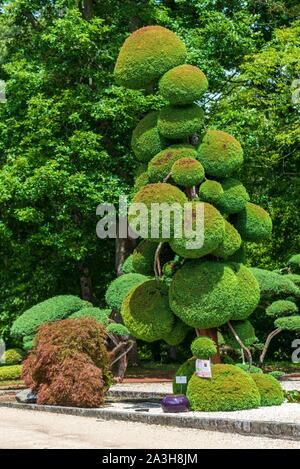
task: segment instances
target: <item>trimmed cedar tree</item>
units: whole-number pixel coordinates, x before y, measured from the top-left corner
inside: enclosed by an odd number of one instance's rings
[[[204,113],[199,104],[208,87],[208,80],[202,71],[194,65],[186,64],[187,51],[181,39],[172,32],[160,26],[149,26],[136,31],[127,38],[119,53],[115,68],[115,77],[118,84],[133,89],[144,89],[147,94],[152,93],[160,109],[147,114],[134,129],[131,144],[137,159],[148,164],[137,172],[133,192],[133,203],[145,205],[129,206],[129,227],[143,239],[124,265],[123,286],[118,303],[124,323],[133,336],[150,342],[162,339],[170,345],[178,345],[183,341],[190,328],[196,328],[197,339],[193,343],[191,352],[201,359],[211,357],[214,362],[220,361],[219,344],[220,328],[232,321],[248,345],[257,339],[248,318],[260,302],[261,274],[246,267],[243,241],[260,241],[270,236],[273,224],[267,212],[251,203],[246,189],[236,177],[243,163],[243,150],[239,142],[231,135],[221,130],[204,130]],[[179,367],[176,376],[187,376],[188,385],[173,383],[174,392],[187,393],[192,410],[214,411],[238,410],[258,407],[261,401],[259,390],[250,374],[235,366],[218,364],[212,366],[212,379],[204,379],[195,374],[195,356]],[[168,207],[169,224],[163,218],[161,206],[157,216],[151,217],[151,204],[162,204]],[[133,286],[127,279],[137,274],[151,276],[155,275],[155,279],[147,278]],[[171,249],[170,255],[164,259],[162,243]],[[281,292],[282,284],[277,278],[276,288]],[[162,228],[170,224],[170,232]],[[106,294],[111,307],[111,295]]]

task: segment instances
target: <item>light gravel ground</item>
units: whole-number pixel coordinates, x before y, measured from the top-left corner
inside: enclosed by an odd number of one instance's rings
[[[81,417],[15,409],[0,408],[0,448],[14,449],[45,448],[53,449],[62,448],[71,449],[78,448],[93,449],[91,448],[120,449],[142,448],[147,449],[166,449],[171,448],[194,449],[215,448],[252,449],[256,448],[271,449],[300,449],[300,441],[284,440],[246,436],[192,429],[183,429],[129,422],[115,421],[98,421],[93,418]]]

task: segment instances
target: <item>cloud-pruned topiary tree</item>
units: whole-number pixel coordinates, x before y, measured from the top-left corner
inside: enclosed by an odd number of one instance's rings
[[[172,32],[159,26],[149,26],[138,30],[127,38],[120,51],[115,68],[115,77],[118,84],[131,89],[139,89],[158,94],[162,103],[158,110],[146,115],[133,131],[132,147],[137,159],[149,164],[138,176],[135,183],[133,203],[143,203],[147,208],[159,203],[179,205],[181,211],[186,202],[191,202],[191,226],[195,230],[197,213],[201,207],[204,214],[204,238],[202,246],[190,246],[191,238],[186,235],[179,237],[175,235],[177,218],[171,213],[171,231],[166,234],[163,229],[164,224],[160,213],[154,223],[156,237],[151,233],[149,212],[140,219],[139,223],[148,227],[144,230],[141,243],[125,265],[122,283],[132,274],[155,275],[129,288],[119,308],[125,325],[135,337],[149,342],[162,339],[169,343],[180,343],[189,328],[195,328],[198,339],[192,343],[192,351],[199,359],[212,357],[213,363],[219,363],[218,328],[227,324],[239,344],[247,350],[234,329],[234,325],[245,333],[246,343],[251,344],[256,337],[248,318],[258,305],[260,297],[259,284],[252,272],[233,255],[240,253],[243,241],[259,242],[271,236],[272,224],[270,216],[263,208],[251,203],[246,189],[237,177],[243,162],[243,149],[235,137],[220,129],[206,129],[204,115],[199,103],[208,87],[208,80],[199,68],[186,63],[186,49],[183,41]],[[209,385],[203,384],[203,379],[194,374],[186,388],[194,410],[229,410],[257,407],[260,403],[260,396],[256,385],[249,373],[231,366],[218,364]],[[164,263],[160,252],[167,243],[173,252],[173,258]],[[134,229],[134,217],[129,209],[129,226]],[[203,401],[202,392],[208,385],[210,395]]]

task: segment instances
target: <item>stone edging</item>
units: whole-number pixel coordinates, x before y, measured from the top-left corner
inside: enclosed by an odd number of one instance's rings
[[[220,418],[211,418],[192,416],[188,414],[149,414],[146,412],[133,412],[108,408],[90,409],[30,404],[8,403],[0,403],[0,407],[4,407],[40,411],[63,414],[96,418],[100,420],[121,420],[135,422],[168,426],[174,426],[182,428],[189,428],[234,433],[255,436],[264,436],[276,438],[287,439],[300,440],[300,425],[293,423],[262,421],[255,420],[251,421]]]

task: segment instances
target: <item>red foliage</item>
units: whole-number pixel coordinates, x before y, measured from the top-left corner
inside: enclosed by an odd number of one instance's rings
[[[27,386],[37,393],[37,402],[41,404],[82,407],[96,407],[102,404],[104,395],[111,383],[111,375],[109,371],[109,357],[105,345],[106,333],[104,327],[92,318],[78,318],[59,321],[41,326],[37,336],[37,345],[25,361],[23,367],[23,378]]]

